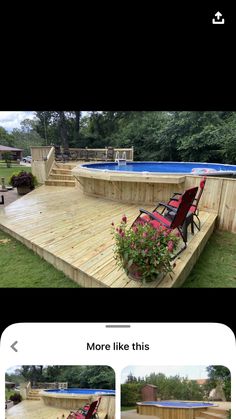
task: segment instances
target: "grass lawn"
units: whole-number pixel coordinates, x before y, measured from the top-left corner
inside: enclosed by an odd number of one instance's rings
[[[9,400],[10,399],[10,395],[11,396],[17,392],[14,390],[5,388],[5,400]]]
[[[13,165],[12,163],[12,167],[8,168],[7,169],[6,164],[1,163],[0,166],[0,181],[3,176],[5,179],[5,184],[8,185],[9,185],[9,180],[11,176],[13,173],[17,173],[20,171],[32,172],[31,171],[31,167],[29,166]],[[1,180],[0,183],[1,185]]]
[[[135,406],[121,406],[121,411],[134,410],[136,410],[136,406],[137,408],[136,404]]]
[[[79,288],[79,285],[72,281],[61,272],[57,270],[51,265],[37,255],[35,253],[13,238],[0,230],[0,253],[1,257],[0,276],[0,288],[41,288]]]
[[[194,267],[189,276],[183,285],[183,288],[223,288],[221,287],[230,288],[236,288],[236,234],[216,230],[206,245],[197,263]]]

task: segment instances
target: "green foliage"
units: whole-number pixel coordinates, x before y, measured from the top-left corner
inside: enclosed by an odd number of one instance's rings
[[[30,188],[30,189],[34,189],[37,184],[37,179],[31,172],[21,171],[20,172],[16,174],[12,174],[11,178],[10,176],[9,184],[13,186],[13,187],[17,187],[26,186]]]
[[[19,368],[18,373],[19,376],[24,378],[26,382],[27,381],[31,381],[35,385],[39,382],[68,382],[69,387],[91,388],[108,389],[115,389],[115,375],[114,371],[111,367],[105,366],[54,366],[56,365],[48,366],[36,366],[38,365],[30,366],[24,366],[24,365]],[[11,374],[7,376],[11,379]]]
[[[5,389],[5,399],[6,401],[11,399],[9,398],[15,394],[15,391],[11,389],[8,389],[6,386]],[[8,381],[7,378],[6,381]]]
[[[236,264],[235,260],[236,248],[236,235],[232,233],[223,231],[216,230],[212,235],[207,243],[203,253],[202,253],[200,257],[183,286],[185,288],[236,288]]]
[[[1,164],[0,167],[0,178],[3,177],[5,178],[5,184],[8,185],[11,177],[14,173],[15,175],[19,172],[18,171],[22,169],[22,166],[18,165],[15,165],[13,162],[11,165],[11,168],[3,167],[6,165]],[[25,165],[24,170],[24,171],[31,172],[31,167],[26,167]],[[17,169],[17,173],[16,171]]]
[[[137,402],[141,400],[141,389],[143,384],[139,383],[127,383],[121,385],[121,405],[124,406],[132,406],[136,405]]]
[[[16,392],[10,396],[9,400],[13,401],[14,403],[15,404],[20,403],[22,400],[22,395],[21,397],[20,393],[16,393]]]
[[[228,111],[219,111],[215,112],[205,111],[173,111],[169,112],[121,111],[92,111],[83,116],[81,111],[36,111],[34,120],[25,119],[21,124],[21,129],[14,129],[11,135],[4,128],[0,127],[0,144],[23,148],[25,156],[30,154],[30,146],[56,144],[65,147],[74,147],[103,148],[107,146],[126,147],[134,146],[135,154],[135,160],[149,161],[191,161],[228,163],[232,164],[236,163],[236,112]]]
[[[204,390],[193,380],[184,379],[177,375],[168,377],[161,373],[152,373],[148,376],[146,376],[145,381],[143,379],[139,379],[135,382],[127,382],[121,386],[121,402],[122,406],[133,406],[137,402],[141,400],[141,388],[146,384],[151,384],[157,386],[157,391],[158,397],[162,400],[169,400],[173,399],[180,400],[203,400],[204,396]]]
[[[1,264],[0,288],[80,288],[80,286],[69,278],[62,272],[57,270],[50,264],[40,257],[17,240],[4,233],[0,229],[0,242]],[[11,381],[16,382],[13,375],[12,381],[10,378],[6,381]],[[10,269],[11,266],[14,266],[14,269]],[[20,376],[18,382],[20,382]]]
[[[8,146],[10,147],[14,147],[14,141],[12,135],[7,132],[4,128],[0,126],[0,145]]]
[[[21,129],[16,128],[12,130],[12,135],[15,147],[23,149],[23,155],[31,155],[31,146],[40,146],[44,145],[44,141],[42,137],[35,131],[36,130],[29,127],[26,131],[26,126],[24,124],[25,121],[22,121],[23,128]]]
[[[11,166],[11,154],[8,152],[6,152],[2,154],[3,157],[5,161],[7,168],[10,168]]]
[[[127,273],[127,274],[132,271],[132,275],[145,283],[157,279],[157,276],[161,273],[165,274],[173,271],[171,260],[174,250],[176,250],[179,240],[179,233],[175,233],[163,226],[156,228],[152,225],[153,221],[140,217],[132,228],[128,228],[126,215],[124,215],[118,227],[112,226],[112,231],[115,242],[115,256],[118,266],[123,267]]]
[[[226,400],[230,401],[231,399],[231,374],[228,368],[227,368],[223,366],[219,366],[213,365],[215,366],[208,366],[207,369],[209,380],[208,385],[207,383],[208,388],[214,388],[219,384],[221,384],[225,394]]]

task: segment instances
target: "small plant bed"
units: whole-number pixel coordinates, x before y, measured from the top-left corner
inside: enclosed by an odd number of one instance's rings
[[[41,258],[32,251],[16,240],[2,231],[0,229],[0,243],[1,265],[1,269],[0,288],[48,288],[78,288],[80,286],[64,275],[64,273],[58,270]]]
[[[236,288],[236,261],[235,257],[236,251],[236,234],[216,230],[212,235],[207,244],[203,252],[183,286],[183,288]]]

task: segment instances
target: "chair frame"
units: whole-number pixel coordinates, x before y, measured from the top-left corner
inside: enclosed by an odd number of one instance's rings
[[[207,177],[202,177],[204,178],[200,181],[204,183],[202,188],[200,185],[200,189],[199,192],[197,196],[194,200],[191,206],[191,207],[195,207],[195,211],[190,211],[192,214],[192,218],[190,213],[186,218],[186,224],[187,222],[186,229],[191,222],[191,231],[193,235],[194,233],[194,224],[198,230],[199,232],[201,228],[201,222],[199,216],[198,217],[199,213],[198,205],[204,189]],[[178,202],[180,199],[175,197],[177,196],[181,197],[183,194],[175,192],[174,192],[172,196],[167,203],[172,208],[171,212],[176,212],[176,211],[178,207],[174,207],[170,205],[170,201],[174,201]],[[162,209],[162,214],[166,211],[165,205],[167,204],[163,202],[159,202],[158,206],[152,211],[154,211],[160,206],[164,206],[163,211]],[[198,224],[194,221],[194,217],[196,217],[197,218]]]
[[[164,216],[159,212],[157,210],[158,206],[151,212],[141,208],[139,214],[136,218],[132,224],[131,229],[140,217],[143,213],[149,216],[153,220],[157,221],[160,225],[164,225],[167,229],[173,230],[177,228],[183,240],[184,245],[173,257],[173,259],[177,257],[182,251],[186,249],[187,245],[187,225],[186,220],[188,216],[192,221],[193,214],[189,214],[189,208],[191,207],[196,195],[197,191],[198,191],[198,187],[194,187],[187,190],[183,193],[181,201],[176,211],[173,211],[173,207],[165,203],[161,204],[168,210],[166,215]],[[184,210],[185,214],[182,218],[185,218],[178,223],[176,222],[177,216],[181,213],[182,207],[185,202],[184,198],[191,193],[192,191],[192,196],[187,204],[187,209]],[[152,212],[157,212],[160,216],[164,218],[171,223],[166,222],[166,223],[162,220],[158,219]]]
[[[93,417],[93,416],[98,418],[97,410],[101,400],[101,397],[99,397],[98,400],[95,401],[90,404],[90,405],[88,404],[81,408],[76,411],[71,411],[67,419],[78,419],[76,418],[83,419],[89,419]],[[88,407],[86,410],[85,407]]]

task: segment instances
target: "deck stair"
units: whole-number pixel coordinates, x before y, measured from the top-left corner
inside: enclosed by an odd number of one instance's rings
[[[197,419],[227,419],[228,417],[228,411],[225,409],[212,408],[214,407],[210,408],[206,409],[208,410],[198,412],[196,417],[194,418]]]
[[[56,162],[55,161],[52,169],[47,180],[45,181],[45,185],[52,186],[60,186],[75,187],[75,179],[71,172],[75,165],[71,164],[65,164]]]
[[[31,389],[28,393],[27,398],[25,399],[30,400],[41,400],[40,394],[39,394],[41,390]]]

